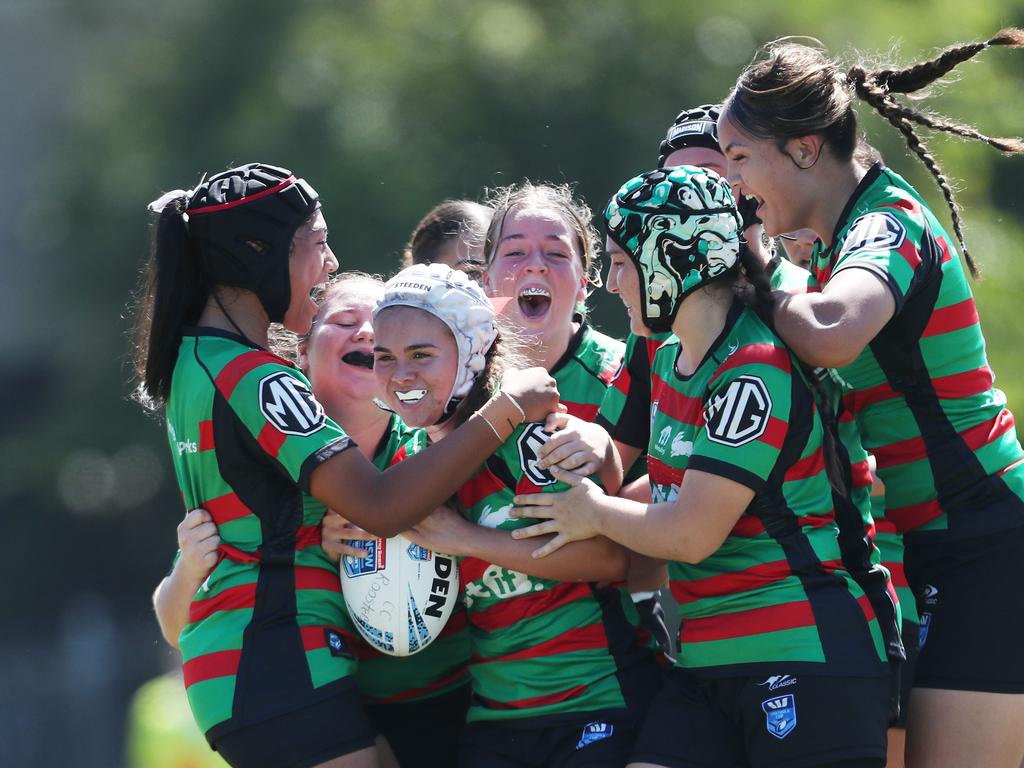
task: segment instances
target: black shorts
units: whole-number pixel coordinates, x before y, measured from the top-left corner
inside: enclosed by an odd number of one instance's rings
[[[787,668],[782,663],[772,676],[701,679],[680,669],[670,670],[661,693],[653,700],[630,760],[674,768],[750,768],[821,766],[833,764],[884,767],[886,755],[891,683],[889,677],[863,678],[785,674]]]
[[[490,722],[476,722],[467,724],[458,763],[461,768],[623,768],[631,752],[637,732],[637,722],[632,716],[595,716],[575,722],[562,721],[552,726],[520,727],[515,725]]]
[[[445,766],[454,765],[457,759],[470,699],[470,686],[468,682],[450,691],[433,697],[409,702],[364,705],[370,722],[387,740],[400,765],[409,767],[432,765]]]
[[[1017,609],[1016,600],[1024,590],[1024,572],[1021,567],[1024,550],[1024,526],[980,537],[951,541],[925,534],[906,536],[904,564],[908,580],[916,596],[920,620],[920,649],[913,681],[914,687],[1001,693],[1024,693],[1024,655],[1020,650],[1020,638],[1024,636],[1024,611]]]
[[[230,732],[217,738],[213,746],[227,763],[235,768],[306,768],[374,746],[376,734],[366,717],[360,704],[358,694],[353,686],[337,696],[261,723]]]

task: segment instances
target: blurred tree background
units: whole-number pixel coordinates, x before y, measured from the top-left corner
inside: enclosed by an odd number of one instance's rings
[[[128,302],[149,243],[146,204],[167,189],[192,187],[201,173],[256,159],[296,169],[319,189],[342,268],[391,273],[410,230],[426,210],[445,197],[478,196],[483,188],[528,179],[572,182],[596,210],[625,179],[654,165],[663,132],[680,108],[721,99],[760,43],[785,35],[812,35],[850,64],[859,56],[909,62],[952,42],[986,38],[1003,26],[1024,24],[1023,0],[760,3],[711,4],[688,0],[349,0],[345,2],[234,0],[145,3],[138,0],[0,0],[2,79],[0,224],[3,397],[0,401],[0,498],[7,530],[0,604],[0,741],[11,765],[120,766],[124,706],[133,687],[176,659],[159,639],[148,596],[169,565],[181,511],[161,425],[130,402]],[[931,148],[958,183],[970,243],[986,274],[976,288],[998,381],[1019,413],[1024,405],[1024,361],[1016,350],[1023,277],[1012,268],[1022,229],[1021,163],[985,147],[938,138]],[[928,103],[939,111],[974,123],[991,136],[1024,133],[1024,53],[996,48],[968,65]],[[948,221],[941,198],[923,166],[909,158],[899,135],[861,108],[862,125],[889,164],[910,178]],[[618,336],[627,329],[618,303],[600,291],[591,301],[598,326]]]

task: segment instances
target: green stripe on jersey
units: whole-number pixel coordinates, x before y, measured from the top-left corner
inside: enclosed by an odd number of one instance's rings
[[[197,723],[204,732],[220,724],[219,734],[250,725],[244,713],[253,709],[235,699],[264,684],[254,678],[236,686],[241,659],[258,645],[255,640],[270,632],[289,635],[288,645],[297,655],[279,660],[285,669],[305,671],[280,683],[278,699],[260,710],[264,718],[301,708],[323,698],[325,686],[353,674],[355,664],[342,639],[352,633],[341,597],[337,570],[320,548],[319,524],[326,508],[306,493],[311,470],[351,444],[344,431],[324,415],[304,376],[287,362],[230,334],[211,329],[196,329],[183,337],[166,412],[172,460],[186,509],[206,508],[219,528],[221,559],[191,602],[189,622],[179,638],[188,695]],[[255,589],[262,571],[274,568],[266,589]],[[275,617],[259,615],[262,604],[275,605]],[[329,650],[329,643],[337,644],[336,655]],[[274,565],[261,564],[272,557]]]
[[[688,469],[698,469],[749,486],[757,495],[717,552],[698,564],[670,563],[670,583],[682,617],[678,666],[710,675],[753,674],[777,661],[801,661],[827,675],[873,675],[883,670],[884,650],[874,615],[861,589],[842,566],[830,486],[823,465],[821,423],[810,391],[788,350],[755,314],[737,301],[731,307],[726,325],[692,375],[683,377],[675,370],[681,346],[677,338],[668,341],[657,351],[652,368],[653,421],[648,461],[654,501],[674,501]],[[817,625],[815,613],[827,612],[830,622]]]
[[[943,531],[954,537],[978,535],[1018,525],[1024,506],[1020,496],[1024,480],[1024,457],[1004,395],[994,387],[973,297],[953,241],[919,195],[902,177],[878,164],[864,177],[840,218],[829,248],[816,250],[812,267],[821,286],[843,270],[863,269],[877,276],[893,294],[897,314],[853,363],[836,371],[848,409],[856,418],[865,447],[877,458],[879,475],[886,485],[886,513],[900,532]]]

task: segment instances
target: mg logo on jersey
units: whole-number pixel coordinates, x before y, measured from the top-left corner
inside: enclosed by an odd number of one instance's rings
[[[876,211],[866,214],[855,221],[845,237],[840,253],[840,258],[847,254],[863,251],[885,251],[899,248],[904,242],[906,235],[906,228],[892,213]]]
[[[769,734],[779,739],[783,739],[793,731],[797,724],[797,718],[795,706],[795,695],[789,694],[771,698],[762,702],[762,708],[766,715],[766,728]]]
[[[518,439],[518,448],[522,471],[535,486],[545,486],[555,483],[556,479],[546,470],[538,467],[539,450],[547,441],[549,436],[543,429],[543,424],[532,423],[528,425]]]
[[[324,411],[305,384],[286,372],[281,371],[264,377],[259,384],[259,395],[261,412],[270,424],[285,434],[298,435],[309,435],[323,427],[325,423]]]
[[[755,440],[765,432],[771,412],[772,402],[764,382],[758,377],[750,375],[742,375],[730,383],[726,391],[711,398],[704,412],[707,433],[710,440],[725,445],[738,446]]]

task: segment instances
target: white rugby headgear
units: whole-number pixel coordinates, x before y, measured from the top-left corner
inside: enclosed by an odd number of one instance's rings
[[[445,404],[443,420],[452,414],[459,403],[469,392],[486,365],[485,357],[497,335],[494,308],[481,287],[462,272],[438,263],[413,265],[401,271],[385,284],[383,297],[374,311],[374,318],[385,308],[395,306],[409,306],[421,309],[440,319],[451,331],[456,341],[458,350],[458,369],[453,388]]]

